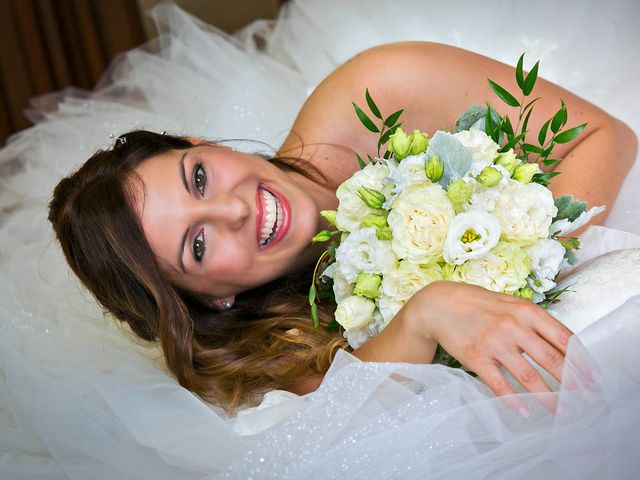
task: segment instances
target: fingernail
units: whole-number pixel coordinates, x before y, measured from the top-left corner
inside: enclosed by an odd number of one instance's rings
[[[521,406],[518,408],[518,412],[522,417],[527,418],[530,416],[530,413],[525,407]]]

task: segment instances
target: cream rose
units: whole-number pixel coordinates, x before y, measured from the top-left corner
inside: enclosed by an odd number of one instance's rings
[[[333,290],[336,303],[340,303],[345,298],[352,295],[352,285],[347,281],[342,272],[338,262],[334,262],[325,269],[321,276],[333,279]]]
[[[334,276],[339,273],[351,284],[355,282],[359,273],[361,272],[373,274],[383,274],[391,269],[395,268],[396,258],[391,248],[391,242],[379,240],[376,235],[376,227],[368,227],[353,232],[341,243],[336,252],[336,261],[339,265],[336,269]]]
[[[395,300],[391,297],[384,294],[381,294],[376,300],[376,304],[383,319],[385,327],[389,323],[401,308],[403,307],[404,303],[400,301]]]
[[[369,324],[373,319],[373,314],[375,307],[375,303],[371,300],[357,296],[351,296],[346,298],[338,304],[335,313],[335,319],[341,326],[347,330],[362,328]]]
[[[382,294],[397,302],[405,302],[419,290],[434,281],[443,279],[442,270],[438,263],[431,266],[422,266],[406,261],[400,261],[397,269],[391,271],[384,275],[380,290]]]
[[[388,167],[380,163],[374,164],[369,164],[363,169],[358,171],[354,175],[339,186],[336,192],[339,203],[336,215],[336,225],[339,230],[349,232],[359,228],[361,220],[373,212],[364,202],[358,194],[358,189],[364,186],[379,191],[383,191],[383,180],[389,175],[389,171]]]
[[[407,259],[414,263],[421,264],[428,264],[437,261],[442,255],[447,232],[451,221],[455,214],[453,207],[445,191],[437,184],[412,185],[399,194],[388,217],[388,223],[393,233],[392,248],[399,259]]]
[[[498,154],[499,146],[483,131],[472,127],[470,130],[464,130],[454,134],[454,137],[460,141],[464,146],[470,150],[473,160],[470,170],[471,175],[476,176],[486,167],[492,165]]]
[[[498,242],[500,238],[500,225],[498,220],[490,214],[479,211],[468,211],[455,216],[450,225],[443,253],[444,260],[448,263],[452,264],[459,265],[470,259],[477,259],[487,254]]]
[[[548,237],[552,220],[557,211],[551,191],[545,187],[536,183],[524,184],[511,179],[501,190],[493,211],[489,212],[498,218],[502,232],[502,239],[525,246],[533,244],[539,239]]]
[[[461,265],[449,270],[448,278],[454,281],[477,285],[496,292],[512,293],[526,285],[530,270],[531,260],[525,251],[517,245],[508,242],[500,241],[488,254],[481,258],[468,260]]]

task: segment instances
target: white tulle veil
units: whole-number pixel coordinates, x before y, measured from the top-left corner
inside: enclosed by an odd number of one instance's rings
[[[159,348],[138,342],[130,331],[107,317],[67,269],[45,216],[54,185],[98,149],[110,147],[115,136],[135,128],[214,138],[264,141],[274,149],[280,146],[308,93],[333,68],[364,48],[385,42],[412,39],[454,44],[512,64],[525,49],[529,63],[541,58],[541,75],[583,96],[640,131],[640,57],[638,53],[640,9],[635,1],[595,2],[460,2],[351,0],[341,2],[298,0],[286,3],[278,22],[258,21],[232,37],[199,22],[168,3],[152,11],[162,35],[153,43],[125,54],[112,66],[95,92],[66,91],[36,99],[30,114],[38,124],[14,137],[0,153],[0,477],[13,479],[58,478],[381,478],[632,478],[638,468],[640,371],[640,283],[640,241],[640,204],[634,199],[640,176],[640,161],[635,164],[607,224],[630,233],[595,228],[586,235],[584,259],[625,248],[583,269],[585,288],[556,310],[559,318],[582,323],[581,344],[572,345],[565,374],[565,386],[557,386],[565,414],[553,416],[543,409],[533,395],[521,395],[532,413],[527,419],[511,412],[478,381],[463,373],[435,365],[365,364],[346,353],[339,353],[318,392],[302,397],[279,392],[267,396],[261,406],[232,418],[180,387],[164,368]],[[587,361],[599,375],[596,387],[590,387],[574,366]],[[264,151],[264,145],[237,140],[236,148]]]

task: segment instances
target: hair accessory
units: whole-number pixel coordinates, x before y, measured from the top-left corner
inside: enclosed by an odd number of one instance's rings
[[[166,135],[166,130],[164,130],[159,134],[163,136]]]
[[[229,310],[233,305],[233,303],[229,301],[223,301],[222,304],[223,309],[225,310]]]
[[[115,140],[115,145],[116,147],[120,147],[125,145],[127,141],[126,136],[122,135]]]

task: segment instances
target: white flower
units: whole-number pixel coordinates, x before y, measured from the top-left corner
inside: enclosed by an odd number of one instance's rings
[[[379,240],[376,235],[376,227],[370,227],[354,231],[348,236],[338,248],[336,252],[336,261],[339,265],[336,269],[334,276],[339,272],[343,275],[347,282],[351,284],[355,282],[357,277],[360,272],[375,274],[383,274],[390,269],[394,268],[396,260],[391,248],[391,242]]]
[[[369,324],[373,319],[373,314],[375,307],[375,303],[371,300],[357,296],[350,296],[338,304],[335,313],[335,319],[341,326],[347,330],[362,328]]]
[[[398,196],[388,217],[388,223],[393,233],[392,246],[393,250],[399,259],[407,259],[414,263],[421,264],[428,264],[437,261],[442,255],[445,239],[451,220],[455,214],[453,207],[445,191],[437,184],[424,184],[409,186]]]
[[[498,154],[499,146],[483,131],[472,127],[470,130],[463,130],[453,135],[466,147],[470,150],[473,160],[470,171],[471,175],[476,176],[486,167],[492,165],[494,160]]]
[[[354,349],[358,348],[368,341],[371,336],[368,327],[361,327],[363,328],[352,329],[344,331],[343,335],[347,340],[350,346]]]
[[[342,272],[338,263],[339,262],[334,262],[325,269],[321,276],[333,279],[333,290],[336,303],[340,303],[345,298],[352,295],[352,285],[347,281]]]
[[[501,190],[493,211],[489,211],[498,218],[502,232],[502,239],[520,244],[524,246],[533,244],[539,239],[548,237],[550,224],[557,211],[551,192],[545,187],[536,183],[524,184],[511,179]]]
[[[336,195],[339,201],[336,217],[336,225],[339,230],[350,232],[356,229],[360,226],[361,219],[371,214],[372,210],[367,206],[357,193],[359,188],[365,187],[380,191],[383,191],[383,179],[389,175],[389,170],[387,166],[379,163],[369,164],[363,169],[358,171],[351,177],[340,185],[336,191]]]
[[[389,323],[402,307],[403,307],[404,303],[396,300],[389,296],[382,294],[376,301],[377,306],[384,321],[385,326]]]
[[[478,285],[490,290],[498,292],[513,293],[520,288],[525,285],[530,272],[531,261],[525,251],[517,245],[507,242],[500,241],[487,255],[481,258],[469,260],[454,269],[450,276],[451,280],[464,283]]]
[[[601,213],[607,208],[603,206],[596,207],[593,207],[589,210],[582,213],[572,222],[567,219],[560,220],[553,223],[550,228],[550,232],[552,235],[560,237],[565,236],[587,224],[592,218]]]
[[[463,264],[466,260],[479,258],[487,254],[499,241],[501,232],[499,222],[493,215],[479,211],[468,211],[455,216],[450,225],[443,253],[444,260],[448,263],[458,265]]]
[[[387,198],[386,202],[383,204],[383,208],[390,209],[396,196],[410,185],[422,183],[430,183],[426,176],[425,170],[424,170],[427,159],[426,153],[415,155],[411,155],[405,158],[399,163],[391,159],[383,159],[382,162],[389,168],[389,174],[383,181],[385,188],[384,192]]]
[[[405,260],[400,262],[397,268],[388,272],[384,275],[380,289],[381,293],[390,299],[396,302],[407,302],[418,290],[435,281],[443,279],[442,270],[438,263],[430,266],[421,266]]]
[[[525,250],[531,259],[531,270],[535,278],[529,280],[529,284],[535,292],[542,293],[547,291],[556,286],[554,280],[562,266],[566,250],[558,241],[551,239],[543,239]]]

